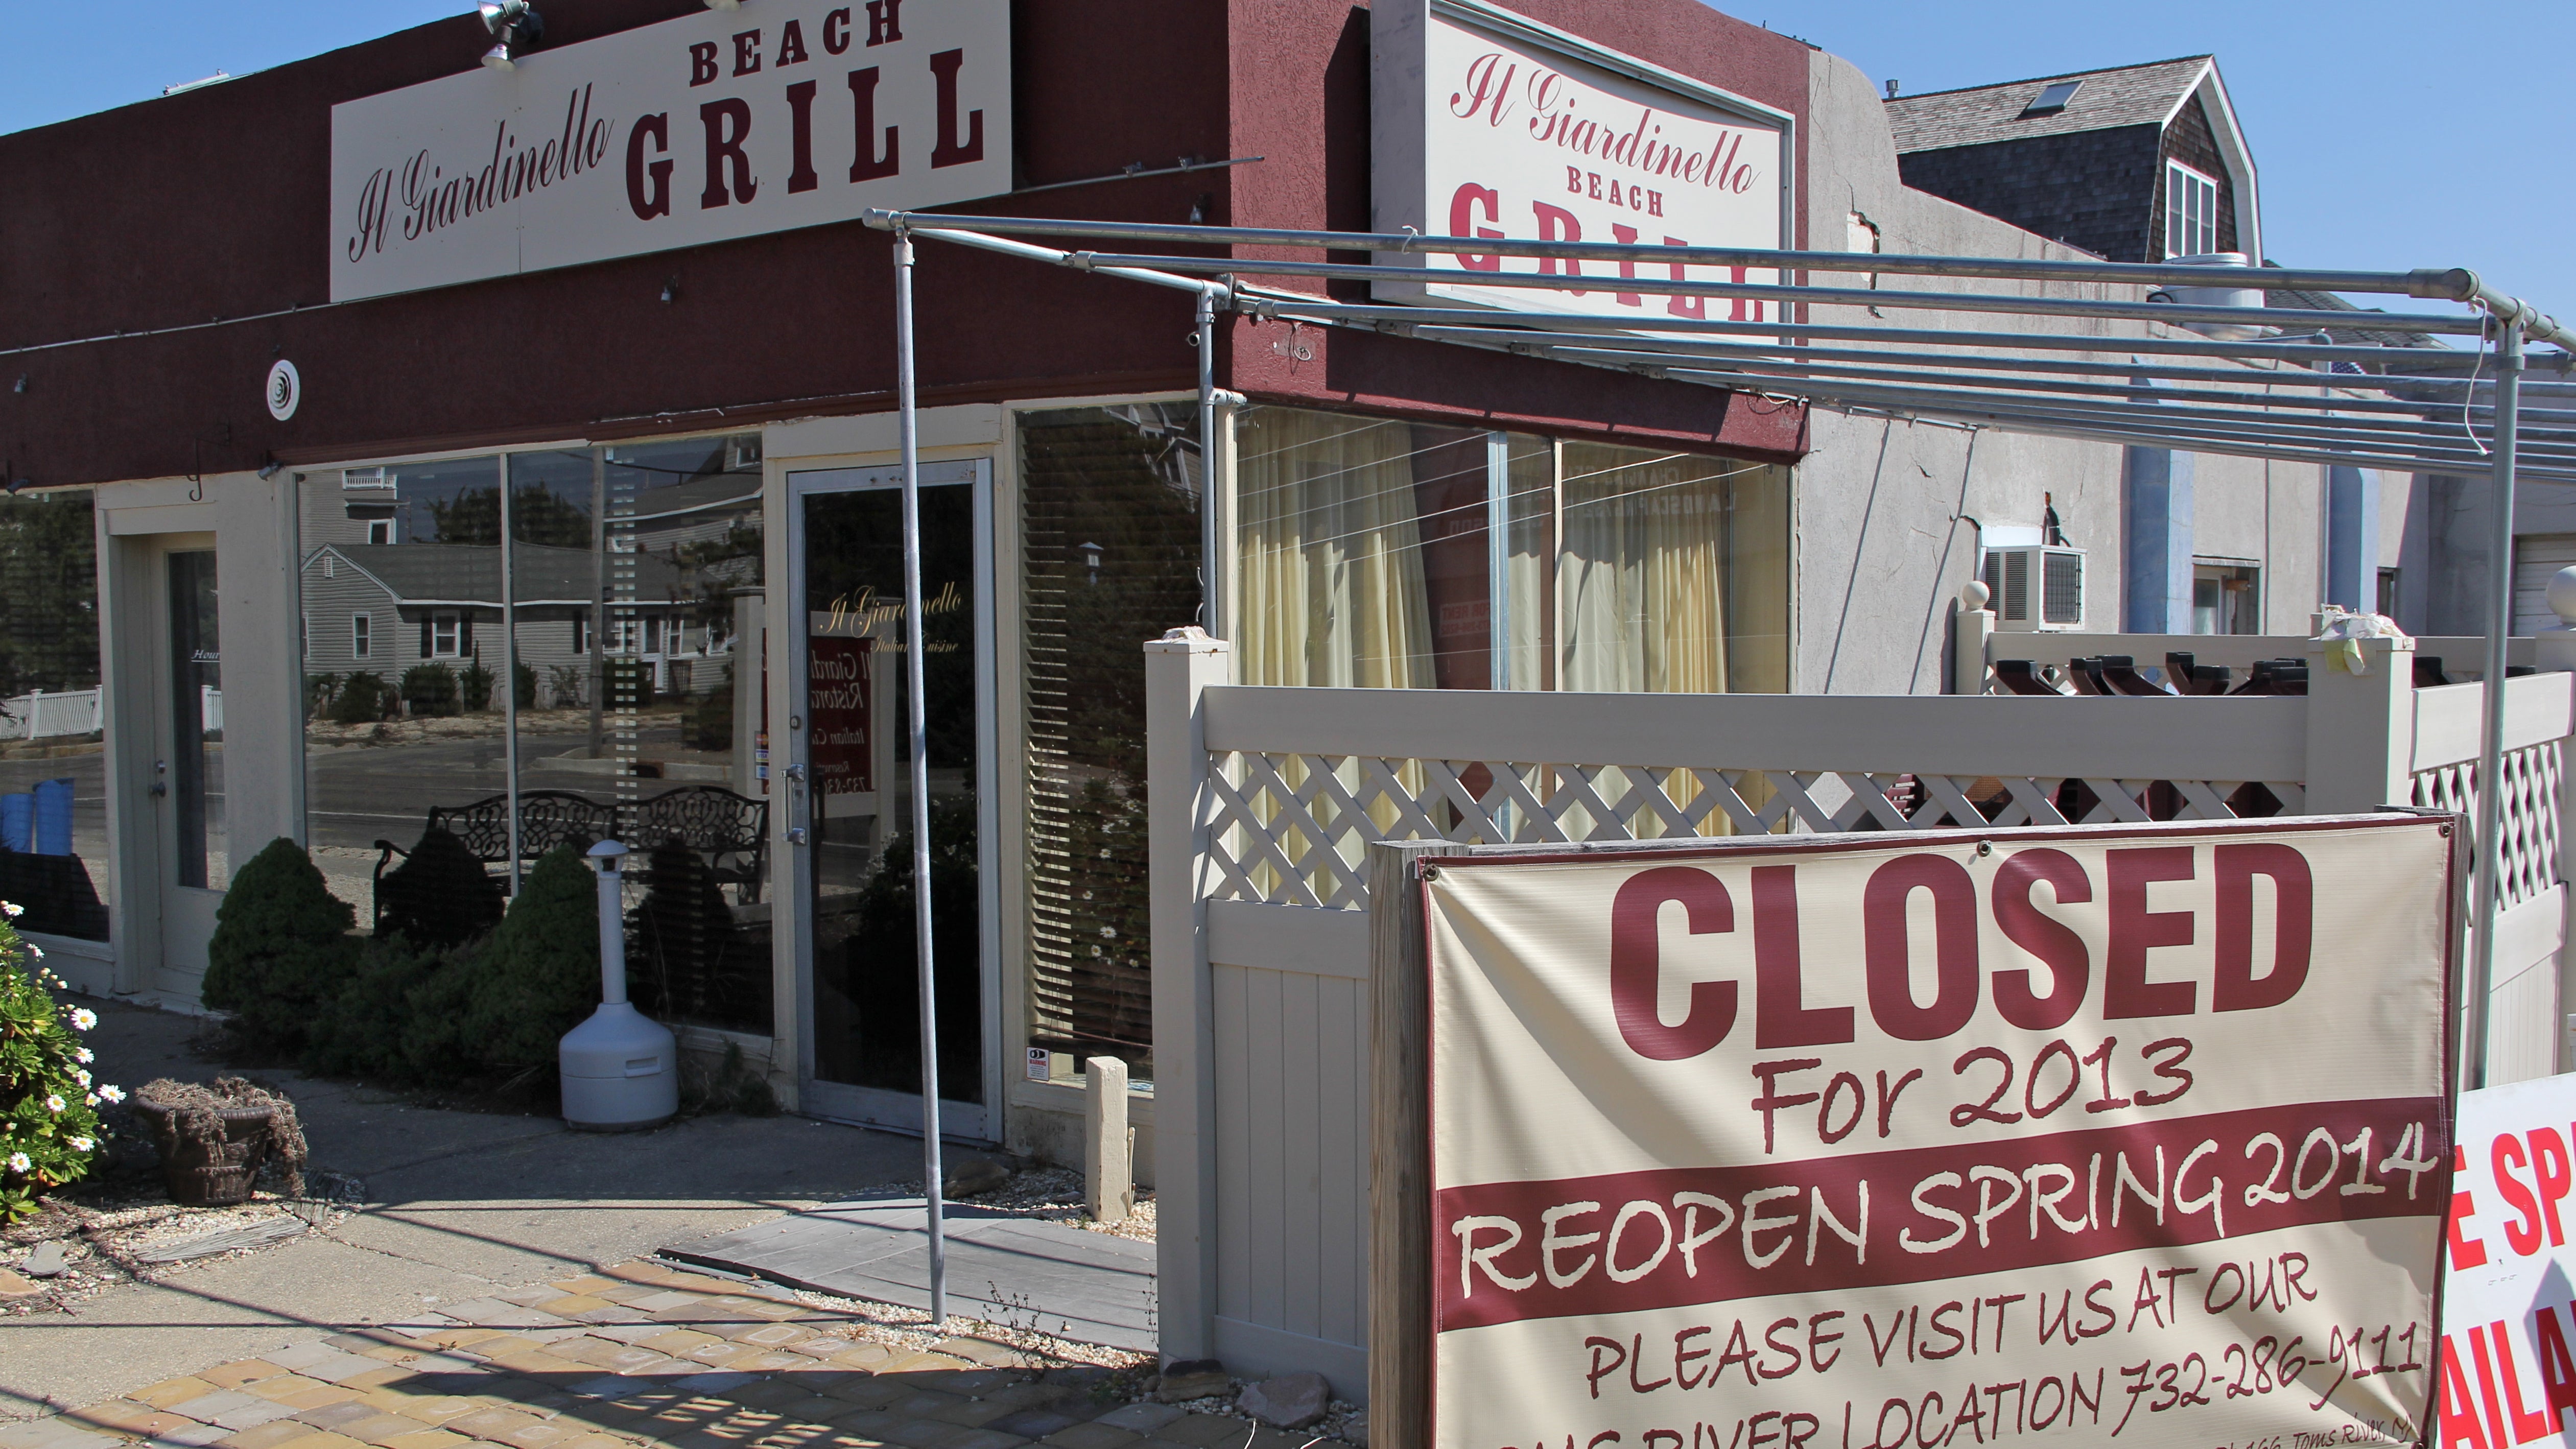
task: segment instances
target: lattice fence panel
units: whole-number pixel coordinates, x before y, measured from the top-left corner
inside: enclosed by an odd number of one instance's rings
[[[1443,839],[1463,843],[1592,842],[1754,834],[1804,834],[2259,817],[2300,812],[2304,791],[2291,781],[2152,780],[1739,770],[1715,767],[1420,760],[1282,753],[1218,752],[1210,758],[1211,898],[1345,909],[1366,908],[1364,849],[1370,839]]]
[[[2501,903],[2508,908],[2552,889],[2559,878],[2560,849],[2558,803],[2562,771],[2558,741],[2505,753],[2503,760]],[[2457,812],[2469,823],[2472,851],[2478,806],[2476,763],[2464,762],[2416,774],[2413,781],[2412,804]]]

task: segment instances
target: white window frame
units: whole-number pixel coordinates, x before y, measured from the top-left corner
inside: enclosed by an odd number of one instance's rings
[[[372,658],[372,615],[362,612],[351,615],[352,658],[364,660]]]
[[[463,618],[460,611],[441,610],[432,612],[430,619],[431,657],[439,659],[461,658],[463,653]]]
[[[391,518],[372,518],[366,520],[367,535],[365,540],[368,545],[391,545],[397,542],[395,520]]]
[[[2218,250],[2219,180],[2179,161],[2167,159],[2165,177],[2165,250],[2167,258],[2211,254]]]

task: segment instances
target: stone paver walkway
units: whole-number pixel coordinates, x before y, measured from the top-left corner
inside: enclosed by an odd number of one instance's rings
[[[137,1389],[122,1398],[0,1429],[0,1449],[655,1449],[1022,1449],[1303,1449],[1312,1439],[1153,1402],[1124,1402],[1104,1368],[1061,1363],[991,1339],[951,1338],[919,1351],[830,1332],[851,1319],[719,1280],[637,1261],[586,1276],[445,1306],[415,1322],[332,1335]]]

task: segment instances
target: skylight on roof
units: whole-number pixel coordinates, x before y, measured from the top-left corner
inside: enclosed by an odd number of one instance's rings
[[[2064,110],[2083,83],[2080,79],[2050,83],[2025,109],[2024,115],[2052,114]]]

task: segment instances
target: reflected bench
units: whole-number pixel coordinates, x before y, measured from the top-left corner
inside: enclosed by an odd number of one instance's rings
[[[740,904],[759,901],[765,865],[769,804],[716,785],[685,786],[624,807],[562,790],[520,792],[518,858],[524,866],[565,845],[582,852],[601,839],[622,838],[638,855],[675,842],[703,856],[716,884],[733,886]],[[424,832],[441,830],[455,837],[495,877],[507,877],[511,858],[509,797],[504,793],[459,806],[430,808]],[[380,853],[374,872],[381,919],[381,884],[387,871],[412,852],[381,838],[373,843]],[[632,813],[632,829],[619,831],[621,808]]]

